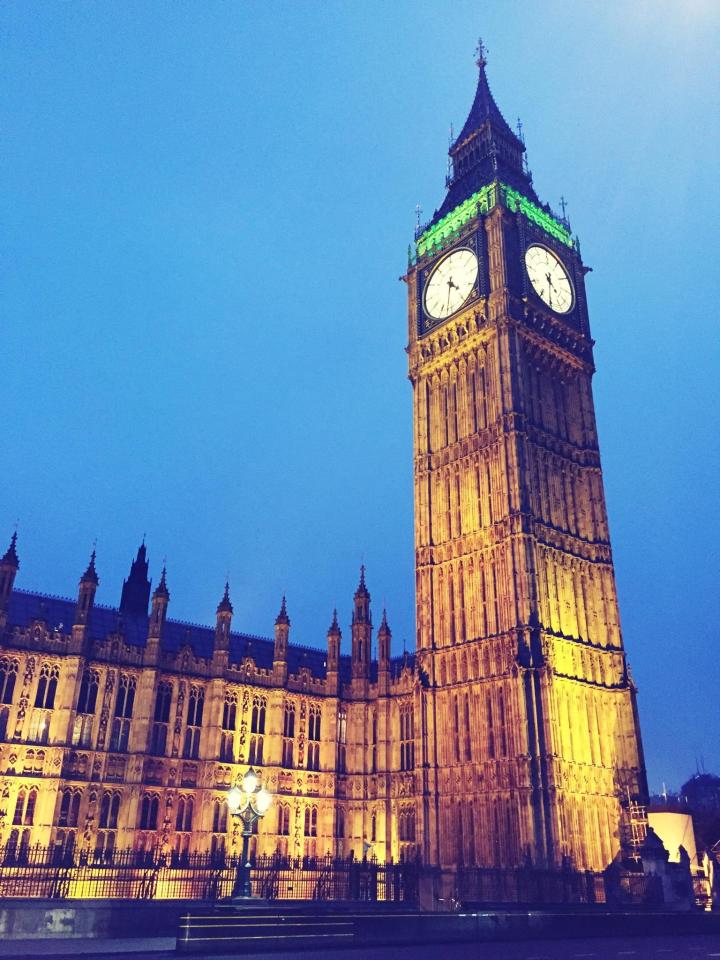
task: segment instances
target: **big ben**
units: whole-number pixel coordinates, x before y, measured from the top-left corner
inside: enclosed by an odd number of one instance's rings
[[[419,229],[408,272],[409,374],[413,389],[417,654],[423,682],[422,810],[424,859],[446,865],[571,865],[578,869],[604,869],[617,854],[625,837],[628,805],[644,801],[647,791],[634,688],[623,648],[591,384],[594,366],[585,290],[586,269],[567,222],[539,201],[524,159],[525,146],[501,115],[488,86],[485,53],[479,45],[477,91],[466,122],[451,146],[446,198],[427,225]]]

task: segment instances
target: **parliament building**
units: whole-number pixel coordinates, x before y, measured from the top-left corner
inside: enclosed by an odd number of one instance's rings
[[[18,578],[17,536],[0,561],[0,846],[19,853],[36,844],[108,859],[115,850],[238,853],[238,830],[227,808],[227,791],[252,765],[274,797],[252,840],[255,852],[303,856],[418,858],[426,864],[511,867],[528,864],[602,870],[629,840],[630,808],[644,802],[647,792],[634,686],[623,649],[591,385],[594,366],[584,282],[587,271],[567,221],[538,200],[526,163],[524,143],[503,118],[489,90],[483,46],[479,47],[477,91],[466,123],[451,145],[446,197],[428,224],[418,228],[407,266],[409,378],[413,389],[417,649],[413,655],[393,656],[388,617],[376,615],[362,570],[348,626],[333,616],[323,648],[296,646],[284,597],[268,639],[237,631],[228,586],[217,607],[215,626],[204,627],[173,620],[165,569],[152,594],[145,544],[140,547],[115,609],[94,603],[98,582],[94,552],[73,600],[28,591]]]

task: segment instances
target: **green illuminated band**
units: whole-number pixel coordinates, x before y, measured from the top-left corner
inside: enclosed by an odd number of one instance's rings
[[[418,238],[416,248],[418,257],[424,256],[443,246],[444,242],[458,233],[463,225],[479,214],[486,214],[495,206],[501,202],[511,213],[519,211],[548,234],[569,247],[574,248],[574,241],[568,230],[557,220],[509,185],[495,181],[473,194],[447,214]]]

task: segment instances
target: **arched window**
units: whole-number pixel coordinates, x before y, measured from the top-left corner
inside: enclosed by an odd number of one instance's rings
[[[33,787],[28,790],[26,787],[21,787],[17,796],[15,809],[13,819],[13,825],[20,826],[32,826],[34,821],[34,814],[37,798],[37,788]]]
[[[181,796],[178,801],[176,820],[176,831],[181,832],[189,832],[192,830],[193,808],[193,801],[192,797],[183,797]]]
[[[414,727],[412,703],[403,705],[400,709],[400,769],[404,771],[414,770]]]
[[[10,660],[7,656],[0,659],[0,703],[5,704],[12,704],[15,685],[17,677],[19,664],[17,660]]]
[[[338,807],[336,812],[335,835],[338,838],[343,838],[345,835],[345,813],[343,807]]]
[[[213,812],[213,833],[225,833],[227,830],[227,807],[224,799],[217,798],[214,803]]]
[[[82,677],[78,699],[77,712],[80,714],[94,714],[96,707],[97,696],[99,688],[99,674],[97,670],[85,669]]]
[[[172,696],[172,685],[166,681],[161,681],[158,686],[156,694],[154,720],[151,736],[150,753],[162,755],[166,752],[167,737]]]
[[[204,691],[202,687],[192,685],[190,689],[190,695],[188,700],[187,723],[183,754],[185,758],[197,759],[199,755],[200,736],[204,704]]]
[[[38,681],[35,700],[35,707],[45,709],[53,709],[59,675],[59,667],[55,665],[44,663],[41,669]]]
[[[255,697],[253,701],[253,705],[251,717],[251,733],[264,734],[265,732],[266,702],[264,698]]]
[[[116,793],[112,794],[105,791],[101,802],[99,822],[99,827],[103,829],[116,829],[118,825],[118,819],[120,804],[120,795]]]
[[[309,806],[305,808],[304,821],[304,835],[307,837],[317,837],[317,818],[318,814],[317,807],[313,806]]]
[[[278,810],[278,834],[281,836],[290,836],[290,826],[291,812],[289,804],[280,804]]]
[[[295,725],[295,705],[291,702],[286,702],[284,708],[283,732],[282,755],[282,766],[288,768],[292,768],[294,763],[294,747]]]
[[[77,827],[79,819],[81,796],[80,792],[67,789],[61,792],[61,799],[57,817],[57,825],[60,827]]]
[[[118,690],[115,705],[115,714],[113,722],[109,748],[113,751],[121,752],[127,750],[130,726],[133,711],[136,686],[136,678],[132,676],[121,674],[118,683]]]
[[[235,732],[237,724],[237,698],[236,693],[226,692],[223,710],[222,729],[220,743],[220,754],[219,759],[224,762],[234,762],[235,757],[234,750],[234,744]]]
[[[155,795],[144,794],[141,805],[139,828],[145,830],[156,830],[158,817],[159,805],[159,798]]]

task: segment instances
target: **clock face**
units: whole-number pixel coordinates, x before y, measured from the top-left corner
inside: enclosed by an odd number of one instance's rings
[[[567,271],[558,257],[549,249],[540,245],[530,245],[525,252],[525,263],[529,279],[535,291],[542,301],[546,304],[555,312],[561,314],[568,313],[574,305],[574,297],[572,285]]]
[[[476,255],[469,249],[463,248],[454,251],[447,256],[435,267],[426,284],[424,296],[424,308],[426,315],[434,319],[445,319],[458,310],[469,297],[476,283],[478,275],[478,261]]]

